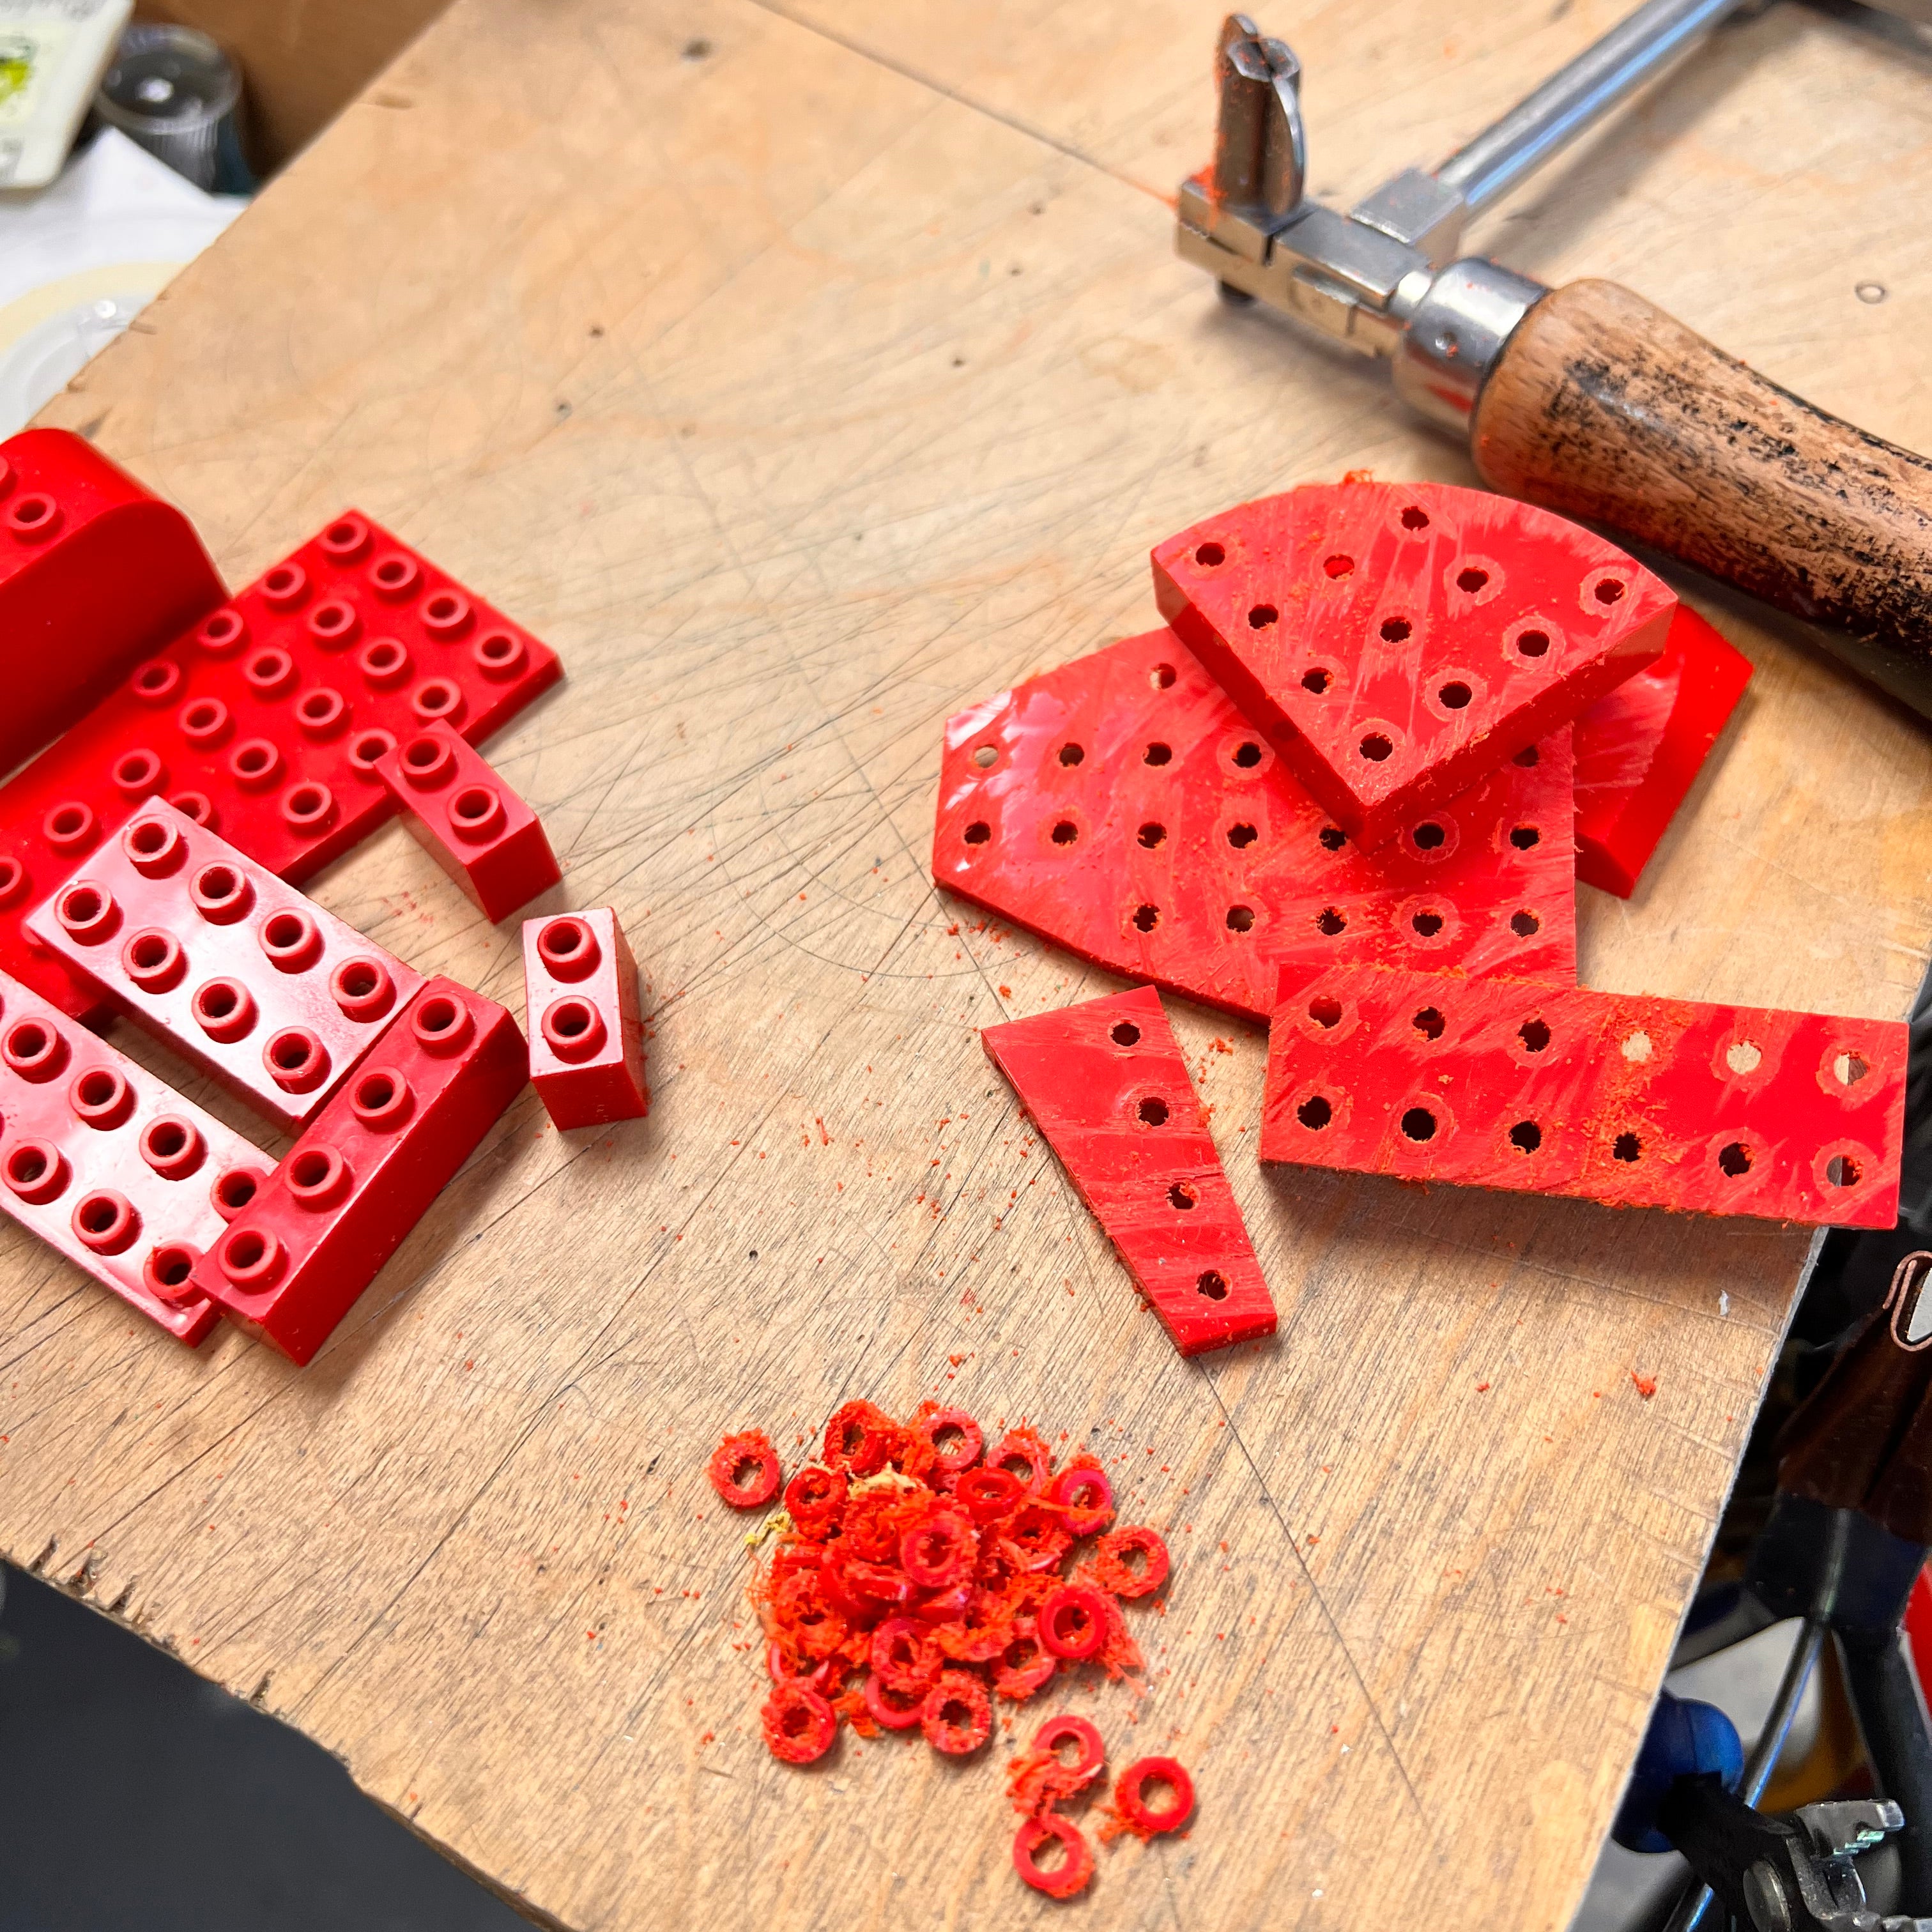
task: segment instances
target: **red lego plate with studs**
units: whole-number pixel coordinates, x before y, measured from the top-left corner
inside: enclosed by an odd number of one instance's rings
[[[1559,733],[1372,852],[1363,850],[1294,779],[1170,630],[1133,638],[1040,676],[954,716],[946,727],[933,860],[936,882],[1106,968],[1260,1020],[1273,1006],[1277,962],[1379,963],[1564,982],[1576,980],[1571,764],[1568,733]]]
[[[421,975],[164,801],[146,803],[27,920],[26,927],[73,975],[284,1127],[292,1129],[313,1115],[422,983]]]
[[[1752,665],[1706,621],[1687,606],[1680,606],[1672,623],[1664,656],[1622,684],[1582,716],[1575,727],[1577,875],[1589,884],[1628,899],[1666,828],[1687,796],[1752,676]]]
[[[1806,1223],[1892,1228],[1897,1220],[1907,1040],[1905,1024],[1367,968],[1285,972],[1270,1035],[1260,1157],[1264,1160],[1656,1207]]]
[[[1372,849],[1562,727],[1662,652],[1676,598],[1661,581],[1616,547],[1553,512],[1486,492],[1448,485],[1354,483],[1306,487],[1222,512],[1159,545],[1152,554],[1160,612],[1343,830]]]
[[[988,1055],[1010,1083],[1184,1356],[1274,1334],[1277,1316],[1158,994],[1146,988],[985,1028],[981,1036]]]
[[[92,1010],[92,997],[19,930],[19,917],[149,796],[164,797],[272,872],[298,883],[368,836],[396,809],[375,766],[399,740],[440,721],[478,743],[500,728],[561,674],[554,653],[358,512],[350,512],[166,647],[137,666],[119,688],[0,790],[0,964],[77,1016]]]

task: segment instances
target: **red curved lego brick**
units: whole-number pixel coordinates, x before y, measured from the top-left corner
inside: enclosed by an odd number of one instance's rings
[[[1148,988],[986,1028],[981,1036],[988,1055],[1008,1080],[1184,1356],[1274,1334],[1276,1314],[1157,993]]]
[[[14,980],[0,974],[0,1210],[189,1346],[203,1340],[218,1318],[214,1303],[191,1284],[191,1266],[225,1230],[230,1214],[260,1188],[274,1163],[266,1154]],[[100,1198],[105,1190],[125,1207]]]
[[[27,920],[26,928],[73,976],[280,1124],[292,1130],[313,1115],[423,983],[419,974],[160,800],[138,808],[118,833],[100,844]]]
[[[1278,961],[1378,962],[1570,982],[1576,977],[1570,734],[1562,732],[1372,853],[1362,850],[1298,783],[1169,630],[1136,637],[1040,676],[954,716],[946,727],[932,865],[937,883],[1109,969],[1261,1020],[1273,1006]]]
[[[377,771],[414,837],[491,922],[500,920],[560,880],[560,871],[537,815],[482,758],[446,725],[436,722],[412,735],[375,763]]]
[[[1261,1159],[1602,1201],[1814,1224],[1891,1228],[1897,1220],[1907,1040],[1904,1024],[1367,968],[1286,972],[1271,1026]]]
[[[602,908],[525,921],[522,930],[531,1078],[554,1125],[566,1130],[645,1117],[650,1106],[636,965],[614,908]]]
[[[226,592],[187,517],[160,500],[80,437],[64,430],[27,430],[0,442],[0,649],[4,650],[6,704],[0,710],[0,772],[12,768],[100,700],[134,663],[223,602]]]
[[[307,1363],[520,1090],[528,1075],[524,1040],[510,1015],[492,1001],[448,980],[430,980],[308,1129],[260,1192],[198,1262],[192,1278],[230,1318],[298,1364]]]
[[[555,654],[360,514],[352,510],[133,672],[122,686],[0,790],[0,964],[77,1016],[92,1010],[91,996],[19,930],[19,918],[147,796],[179,802],[242,852],[292,883],[305,879],[374,831],[396,808],[375,769],[375,759],[434,718],[453,725],[472,743],[498,730],[560,676]],[[50,836],[54,815],[66,812],[86,821],[70,838]]]
[[[1264,733],[1344,829],[1371,848],[1502,766],[1521,749],[1569,724],[1605,692],[1661,654],[1676,598],[1662,582],[1618,548],[1553,512],[1485,492],[1439,484],[1309,485],[1220,513],[1157,546],[1152,554],[1160,610],[1255,727]]]
[[[1645,866],[1686,796],[1752,676],[1752,665],[1707,622],[1688,606],[1680,606],[1673,620],[1664,656],[1622,684],[1582,715],[1575,727],[1577,874],[1586,883],[1628,898]]]

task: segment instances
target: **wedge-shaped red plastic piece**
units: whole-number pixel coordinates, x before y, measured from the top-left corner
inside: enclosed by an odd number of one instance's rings
[[[134,664],[224,601],[226,592],[187,517],[154,496],[76,434],[44,428],[24,431],[0,442],[0,653],[4,653],[5,704],[0,710],[0,772],[12,768],[105,695]]]
[[[1261,1159],[1642,1205],[1796,1222],[1891,1228],[1897,1218],[1907,1038],[1904,1024],[1371,968],[1285,973],[1270,1032]]]
[[[1570,734],[1561,733],[1372,853],[1362,850],[1292,776],[1169,631],[1160,629],[1061,667],[958,714],[947,724],[932,866],[936,882],[1112,970],[1262,1020],[1274,1005],[1276,962],[1379,962],[1569,982],[1576,977]]]
[[[482,757],[448,727],[438,723],[429,725],[376,760],[376,770],[417,841],[491,921],[499,920],[561,880],[557,862],[537,816]]]
[[[351,511],[134,671],[115,693],[0,791],[0,964],[78,1016],[90,1011],[89,996],[19,932],[17,920],[148,796],[166,796],[272,872],[298,884],[369,835],[395,810],[374,765],[398,741],[436,719],[478,742],[499,729],[560,675],[555,655],[361,514]]]
[[[1158,994],[1146,988],[985,1028],[981,1036],[988,1055],[1012,1085],[1184,1356],[1274,1334],[1277,1316]]]
[[[646,1116],[650,1104],[636,965],[614,908],[604,908],[524,921],[522,930],[532,1081],[554,1124],[564,1130]]]
[[[162,800],[146,803],[28,918],[28,928],[79,980],[286,1128],[310,1118],[423,983],[420,974]]]
[[[190,1282],[194,1264],[266,1181],[272,1162],[255,1147],[10,976],[0,976],[0,1209],[190,1346],[203,1340],[218,1317],[214,1303]]]
[[[1577,873],[1586,882],[1622,897],[1630,896],[1644,866],[1688,792],[1750,678],[1753,667],[1710,624],[1687,606],[1680,606],[1672,623],[1664,656],[1624,682],[1583,715],[1575,728]]]
[[[1568,724],[1607,691],[1660,654],[1676,599],[1666,586],[1620,550],[1553,512],[1482,491],[1444,484],[1344,484],[1306,487],[1226,511],[1158,545],[1153,554],[1159,608],[1253,725],[1264,734],[1345,830],[1372,848],[1504,764],[1520,750]]]
[[[196,1265],[193,1280],[230,1318],[299,1364],[307,1363],[524,1085],[529,1070],[523,1038],[507,1011],[476,993],[446,979],[431,980],[383,1035],[362,1066],[309,1127],[261,1192]]]

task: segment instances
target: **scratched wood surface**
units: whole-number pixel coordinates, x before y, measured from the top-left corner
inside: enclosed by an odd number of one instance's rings
[[[742,1539],[701,1475],[721,1432],[763,1424],[790,1449],[851,1395],[907,1408],[928,1393],[1094,1444],[1180,1558],[1144,1694],[1077,1686],[1117,1754],[1169,1748],[1195,1768],[1202,1802],[1190,1837],[1106,1852],[1087,1907],[1111,1927],[1562,1926],[1584,1885],[1730,1480],[1807,1246],[1798,1232],[1257,1168],[1261,1036],[1174,1006],[1283,1318],[1274,1345],[1180,1363],[983,1060],[975,1029],[1113,984],[934,895],[924,870],[944,717],[970,698],[1151,621],[1148,545],[1220,505],[1346,467],[1468,480],[1462,457],[1406,421],[1378,377],[1219,305],[1171,254],[1165,194],[1205,152],[1213,8],[1130,0],[1099,16],[1028,1],[463,0],[51,411],[184,504],[238,581],[353,501],[530,624],[563,653],[568,681],[494,746],[569,867],[554,904],[616,904],[649,976],[655,1108],[646,1124],[562,1138],[526,1094],[306,1372],[230,1335],[190,1356],[11,1232],[0,1229],[0,1546],[337,1752],[368,1792],[547,1923],[800,1928],[1039,1924],[1055,1910],[1012,1879],[998,1769],[884,1742],[797,1773],[764,1752]],[[1924,53],[1834,20],[1782,7],[1742,27],[1492,223],[1480,238],[1532,273],[1619,275],[1783,382],[1909,446],[1932,446],[1924,321],[1932,264],[1900,215],[1932,179]],[[1741,714],[1633,902],[1582,895],[1585,976],[1604,987],[1900,1016],[1932,939],[1932,763],[1923,730],[1732,608],[1706,604],[1760,668]],[[1346,194],[1447,148],[1613,17],[1601,0],[1304,9],[1316,185]],[[335,868],[319,896],[400,953],[521,1006],[514,930],[490,928],[394,829]]]

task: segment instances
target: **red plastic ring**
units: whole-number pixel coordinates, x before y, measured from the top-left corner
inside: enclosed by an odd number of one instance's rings
[[[947,1755],[966,1755],[980,1748],[986,1742],[992,1727],[992,1706],[986,1687],[976,1675],[957,1670],[944,1671],[924,1700],[920,1714],[921,1730],[932,1747]]]
[[[1042,1647],[1057,1658],[1070,1661],[1084,1660],[1096,1654],[1105,1640],[1108,1622],[1106,1601],[1100,1592],[1084,1586],[1073,1585],[1054,1588],[1041,1600],[1036,1618],[1036,1634]]]
[[[1172,1832],[1186,1823],[1194,1808],[1194,1790],[1190,1775],[1174,1760],[1166,1757],[1148,1757],[1134,1762],[1120,1773],[1114,1785],[1114,1807],[1129,1827],[1141,1834]],[[1144,1786],[1156,1781],[1168,1784],[1174,1795],[1172,1804],[1157,1812],[1148,1806],[1142,1795]]]
[[[754,1430],[726,1436],[711,1458],[707,1472],[714,1489],[727,1503],[736,1508],[747,1509],[764,1506],[776,1494],[782,1479],[779,1460],[764,1432]],[[740,1480],[738,1472],[748,1463],[755,1466],[756,1473],[749,1480]]]
[[[837,1717],[825,1698],[808,1686],[796,1682],[776,1687],[761,1709],[761,1726],[767,1745],[772,1754],[783,1761],[800,1765],[814,1761],[830,1748],[837,1732]]]
[[[1056,1899],[1068,1898],[1083,1889],[1092,1876],[1094,1864],[1091,1850],[1078,1827],[1058,1816],[1032,1817],[1022,1822],[1013,1840],[1012,1859],[1016,1872],[1027,1885]],[[1060,1864],[1050,1868],[1040,1865],[1036,1854],[1048,1838],[1058,1841],[1066,1854]]]

